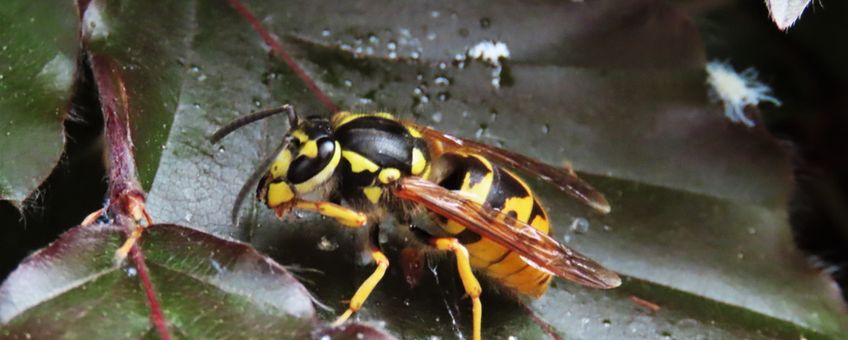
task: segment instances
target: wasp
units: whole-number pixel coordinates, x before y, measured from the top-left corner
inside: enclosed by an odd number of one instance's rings
[[[539,297],[546,291],[553,277],[558,276],[585,286],[607,289],[619,286],[621,281],[618,275],[594,261],[559,243],[549,235],[550,225],[547,213],[528,185],[509,169],[518,170],[540,178],[602,213],[609,213],[610,207],[604,196],[582,180],[570,169],[555,167],[528,157],[499,148],[450,135],[416,123],[399,119],[388,113],[362,113],[338,112],[328,118],[316,116],[300,117],[289,104],[238,118],[220,129],[210,138],[215,142],[242,126],[278,113],[287,113],[290,127],[280,144],[258,169],[256,197],[282,219],[292,210],[311,211],[336,220],[342,225],[353,228],[369,227],[368,249],[377,268],[361,285],[350,300],[348,309],[335,320],[334,325],[342,324],[358,311],[386,272],[390,261],[381,250],[377,238],[379,225],[389,216],[394,217],[399,230],[408,231],[419,244],[439,252],[448,252],[454,254],[461,283],[472,302],[473,339],[481,339],[482,305],[480,301],[482,290],[474,272],[481,273],[497,283],[522,295]],[[431,226],[410,223],[414,218],[422,216]],[[243,198],[239,196],[234,211],[236,215]]]

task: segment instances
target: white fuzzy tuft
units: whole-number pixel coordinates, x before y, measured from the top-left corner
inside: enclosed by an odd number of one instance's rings
[[[508,47],[504,42],[488,41],[482,41],[469,49],[466,54],[470,58],[482,61],[492,66],[492,84],[496,89],[500,88],[501,78],[501,74],[503,70],[502,60],[510,59],[510,52]]]
[[[756,106],[761,102],[770,102],[777,106],[781,105],[781,101],[774,97],[770,88],[757,79],[757,70],[749,68],[738,74],[729,64],[717,61],[707,63],[706,68],[708,75],[707,81],[711,88],[711,96],[723,103],[725,114],[733,123],[741,123],[749,127],[755,126],[755,122],[745,115],[744,110],[748,105]]]

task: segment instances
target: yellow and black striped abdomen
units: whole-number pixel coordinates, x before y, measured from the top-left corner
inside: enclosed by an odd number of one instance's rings
[[[546,234],[550,231],[547,214],[526,184],[514,174],[493,164],[481,156],[452,153],[446,153],[440,161],[446,162],[447,174],[438,184],[448,189],[461,191],[476,202],[497,210],[529,225]],[[503,285],[520,293],[537,297],[543,294],[547,288],[552,277],[548,273],[541,271],[530,265],[517,254],[498,244],[466,229],[455,221],[450,220],[442,223],[442,229],[458,238],[468,249],[471,259],[472,266]]]

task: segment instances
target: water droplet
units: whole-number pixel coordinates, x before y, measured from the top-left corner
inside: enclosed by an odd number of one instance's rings
[[[127,271],[127,276],[130,277],[135,277],[137,274],[137,269],[133,267],[128,267],[126,271]]]
[[[436,317],[435,320],[436,322],[440,322],[440,318],[438,317]]]
[[[496,110],[492,110],[490,113],[490,117],[489,118],[491,122],[492,122],[496,121],[498,116],[498,112]]]
[[[424,91],[421,87],[416,87],[413,91],[413,95],[418,96],[419,96],[423,95]]]
[[[613,228],[612,227],[608,225],[604,225],[602,229],[607,232],[609,232],[613,230]]]
[[[428,32],[426,35],[426,39],[431,41],[436,39],[437,38],[437,34],[434,32]]]
[[[542,128],[542,132],[545,134],[549,134],[550,130],[550,125],[546,123],[547,124],[543,124]]]
[[[511,335],[506,338],[509,340],[516,340],[519,338],[515,337],[517,336]]]
[[[450,81],[449,78],[443,76],[439,76],[434,79],[434,84],[438,86],[446,86],[450,85]]]
[[[324,236],[322,236],[317,246],[318,250],[319,250],[327,252],[335,250],[339,247],[339,244],[335,242],[331,241]]]
[[[736,257],[737,257],[738,260],[743,260],[744,258],[744,253],[740,251],[741,252],[738,252]]]
[[[11,135],[11,131],[6,131],[5,134],[6,136],[10,136]]]
[[[191,72],[198,73],[202,70],[201,69],[200,67],[196,65],[192,65],[190,68]]]
[[[607,319],[604,319],[602,322],[605,328],[606,327],[610,327],[611,325],[611,320]]]
[[[352,81],[348,79],[347,79],[343,81],[344,86],[348,87],[352,87]]]
[[[438,11],[431,11],[430,16],[433,18],[438,18],[440,16],[440,12]]]
[[[2,74],[0,74],[0,80],[3,80],[5,76]]]
[[[389,41],[386,46],[388,50],[392,51],[397,49],[397,43],[394,41]]]
[[[563,236],[563,240],[565,243],[569,243],[571,240],[572,236],[569,234],[564,234]]]
[[[372,33],[368,35],[368,39],[369,43],[376,45],[380,43],[380,41],[379,37]]]
[[[422,73],[418,73],[416,76],[416,80],[421,81],[423,80],[424,76]]]
[[[388,58],[392,60],[397,59],[397,53],[393,51],[388,54]]]
[[[570,227],[570,231],[580,234],[584,234],[588,232],[590,228],[590,223],[587,219],[582,217],[579,217],[574,219]]]
[[[189,212],[185,214],[184,219],[187,222],[191,222],[192,216],[193,218],[193,214],[190,212]]]
[[[441,70],[445,70],[447,68],[447,64],[445,62],[441,62],[438,64],[438,68]]]
[[[226,151],[224,147],[222,146],[221,145],[218,149],[219,154],[220,153],[224,153]]]
[[[403,302],[404,306],[410,307],[409,306],[411,305],[411,301],[410,303],[409,299],[404,299]]]
[[[415,60],[419,59],[420,55],[421,54],[417,51],[412,51],[410,54],[410,58]]]
[[[485,17],[480,19],[480,26],[482,29],[486,29],[490,27],[491,23],[491,21],[489,18],[485,18]]]
[[[443,114],[441,113],[443,112],[434,112],[431,116],[431,120],[436,123],[437,123],[441,122]]]
[[[485,124],[481,124],[479,128],[475,131],[475,138],[479,139],[483,137],[483,136],[486,132],[487,128],[487,125]]]
[[[364,339],[365,337],[363,333],[359,332],[356,333],[356,338],[359,339]]]
[[[328,29],[324,29],[323,31],[322,29],[321,35],[324,37],[329,37],[331,35],[331,31]]]

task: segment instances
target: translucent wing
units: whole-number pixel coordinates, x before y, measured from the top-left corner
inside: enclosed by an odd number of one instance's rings
[[[437,151],[442,152],[456,150],[467,150],[471,153],[479,154],[491,160],[528,173],[537,176],[577,199],[581,202],[604,214],[610,212],[610,206],[604,195],[582,180],[569,168],[556,167],[523,155],[489,145],[450,135],[440,131],[413,123],[407,122],[419,129],[424,136],[433,143],[437,143],[437,147],[442,149]]]
[[[483,206],[466,198],[460,193],[446,189],[432,182],[416,177],[406,177],[399,180],[393,191],[397,197],[421,204],[434,213],[457,222],[470,230],[519,254],[528,263],[539,269],[586,286],[598,288],[613,288],[622,284],[619,276],[596,262],[561,244],[552,238],[529,225],[492,209]]]

